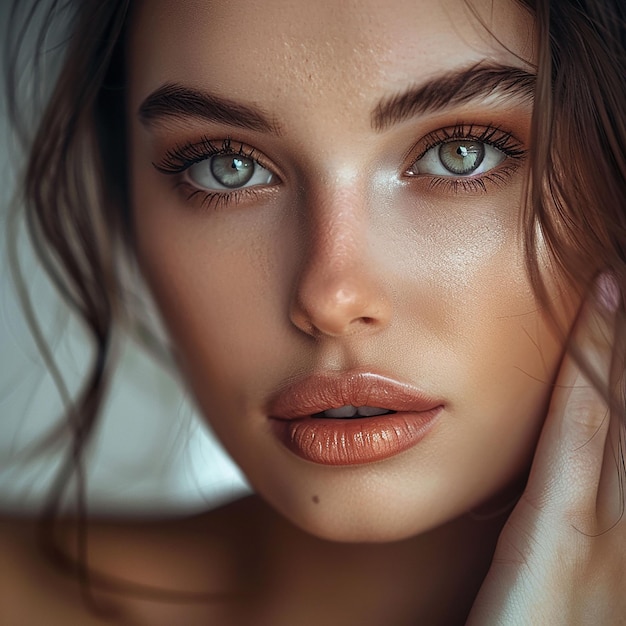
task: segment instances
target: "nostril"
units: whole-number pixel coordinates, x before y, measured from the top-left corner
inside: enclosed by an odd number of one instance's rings
[[[305,272],[298,277],[297,287],[291,299],[289,315],[292,323],[300,330],[314,337],[325,335],[335,337],[343,335],[352,335],[362,332],[370,333],[383,328],[387,323],[391,315],[390,304],[385,294],[381,293],[378,281],[372,279],[369,273],[357,266],[351,265],[331,273],[321,271],[312,262]]]

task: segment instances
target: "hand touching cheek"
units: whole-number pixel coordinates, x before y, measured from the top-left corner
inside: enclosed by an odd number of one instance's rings
[[[527,487],[501,534],[492,565],[474,606],[468,624],[544,624],[568,626],[575,624],[622,624],[626,619],[626,599],[623,588],[623,574],[626,569],[626,521],[623,515],[623,458],[624,416],[612,414],[606,400],[615,396],[618,382],[610,379],[615,333],[615,313],[620,295],[612,278],[605,274],[596,280],[596,298],[587,297],[572,333],[571,350],[564,358],[554,390],[549,412],[536,453]]]

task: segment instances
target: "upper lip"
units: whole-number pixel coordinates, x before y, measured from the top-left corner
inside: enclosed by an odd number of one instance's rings
[[[442,401],[429,396],[413,386],[376,373],[352,371],[353,372],[331,372],[311,375],[290,384],[273,396],[268,405],[268,413],[270,417],[288,420],[302,418],[330,409],[348,405],[377,407],[395,411],[420,412],[431,410],[443,405]]]

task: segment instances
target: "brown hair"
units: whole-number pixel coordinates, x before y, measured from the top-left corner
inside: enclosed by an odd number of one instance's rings
[[[54,518],[69,473],[81,465],[84,445],[92,431],[103,396],[109,366],[112,325],[119,309],[120,290],[115,261],[122,243],[132,252],[130,210],[127,193],[124,110],[125,88],[124,65],[125,29],[129,20],[130,0],[86,0],[67,4],[54,0],[50,14],[69,5],[73,11],[64,63],[32,143],[22,194],[31,237],[46,267],[68,301],[80,313],[95,341],[96,355],[82,391],[68,415],[74,438],[73,448],[47,508],[47,517]],[[523,216],[529,274],[539,301],[549,308],[551,296],[539,270],[539,233],[556,268],[585,293],[599,271],[609,271],[626,294],[626,51],[626,3],[620,0],[518,0],[536,15],[538,58],[535,104],[533,116],[528,195]],[[614,378],[623,378],[626,324],[622,318],[613,367]],[[14,28],[7,67],[15,67],[24,37],[23,29]],[[15,76],[8,75],[12,87],[11,109],[16,125],[19,121]],[[623,416],[626,412],[624,395],[620,393],[614,403]],[[37,43],[41,54],[45,35],[41,33]],[[43,6],[41,0],[34,0],[33,11]],[[23,24],[33,23],[32,11]]]
[[[525,230],[530,272],[542,301],[549,302],[549,295],[542,288],[537,265],[537,224],[553,259],[573,285],[599,270],[611,272],[621,286],[626,285],[626,145],[624,141],[626,134],[626,8],[621,1],[553,1],[534,2],[537,17],[539,57],[532,133],[529,211]]]
[[[113,325],[120,302],[120,283],[114,259],[130,236],[125,162],[124,35],[130,0],[106,1],[92,0],[70,3],[57,0],[47,3],[35,0],[26,15],[19,15],[25,3],[14,1],[9,22],[13,26],[5,40],[5,70],[8,87],[8,111],[21,139],[28,144],[29,156],[18,205],[24,207],[27,227],[35,250],[52,280],[66,300],[81,317],[93,340],[94,356],[79,394],[68,407],[64,422],[42,442],[44,446],[71,431],[71,444],[44,507],[41,519],[41,547],[64,570],[77,572],[83,582],[83,592],[88,591],[85,524],[79,523],[79,563],[73,563],[57,548],[53,537],[54,523],[71,478],[75,476],[77,485],[76,514],[80,523],[86,514],[83,462],[85,448],[93,431],[106,390],[111,364],[111,344]],[[32,64],[35,85],[44,80],[39,60],[44,55],[47,30],[59,20],[67,22],[70,35],[66,42],[65,61],[39,122],[36,135],[30,138],[25,130],[28,121],[21,115],[17,75],[31,24],[43,24],[35,40],[36,49]],[[49,367],[56,368],[32,315],[28,315],[36,339]],[[28,313],[30,302],[21,289],[23,304]],[[54,379],[63,380],[57,371]]]
[[[558,328],[585,374],[605,396],[612,410],[621,420],[618,456],[619,472],[624,480],[624,427],[626,423],[626,317],[624,309],[626,290],[626,6],[621,0],[523,0],[536,14],[538,56],[536,88],[531,132],[530,169],[523,218],[527,267],[538,301],[551,313],[553,297],[543,279],[539,251],[544,245],[555,271],[584,295],[594,295],[593,282],[601,272],[612,276],[620,290],[609,385],[608,390],[567,335],[567,329]],[[620,497],[624,512],[623,492]]]

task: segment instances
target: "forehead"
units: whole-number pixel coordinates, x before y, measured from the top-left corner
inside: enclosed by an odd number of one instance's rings
[[[144,0],[136,3],[133,14],[129,52],[132,106],[136,109],[141,99],[165,83],[176,82],[206,89],[219,96],[260,103],[278,113],[294,105],[304,109],[331,101],[334,114],[343,108],[348,112],[360,104],[370,107],[373,101],[443,71],[485,60],[523,66],[532,59],[532,19],[516,0],[358,0],[249,0],[242,2],[195,0]]]

